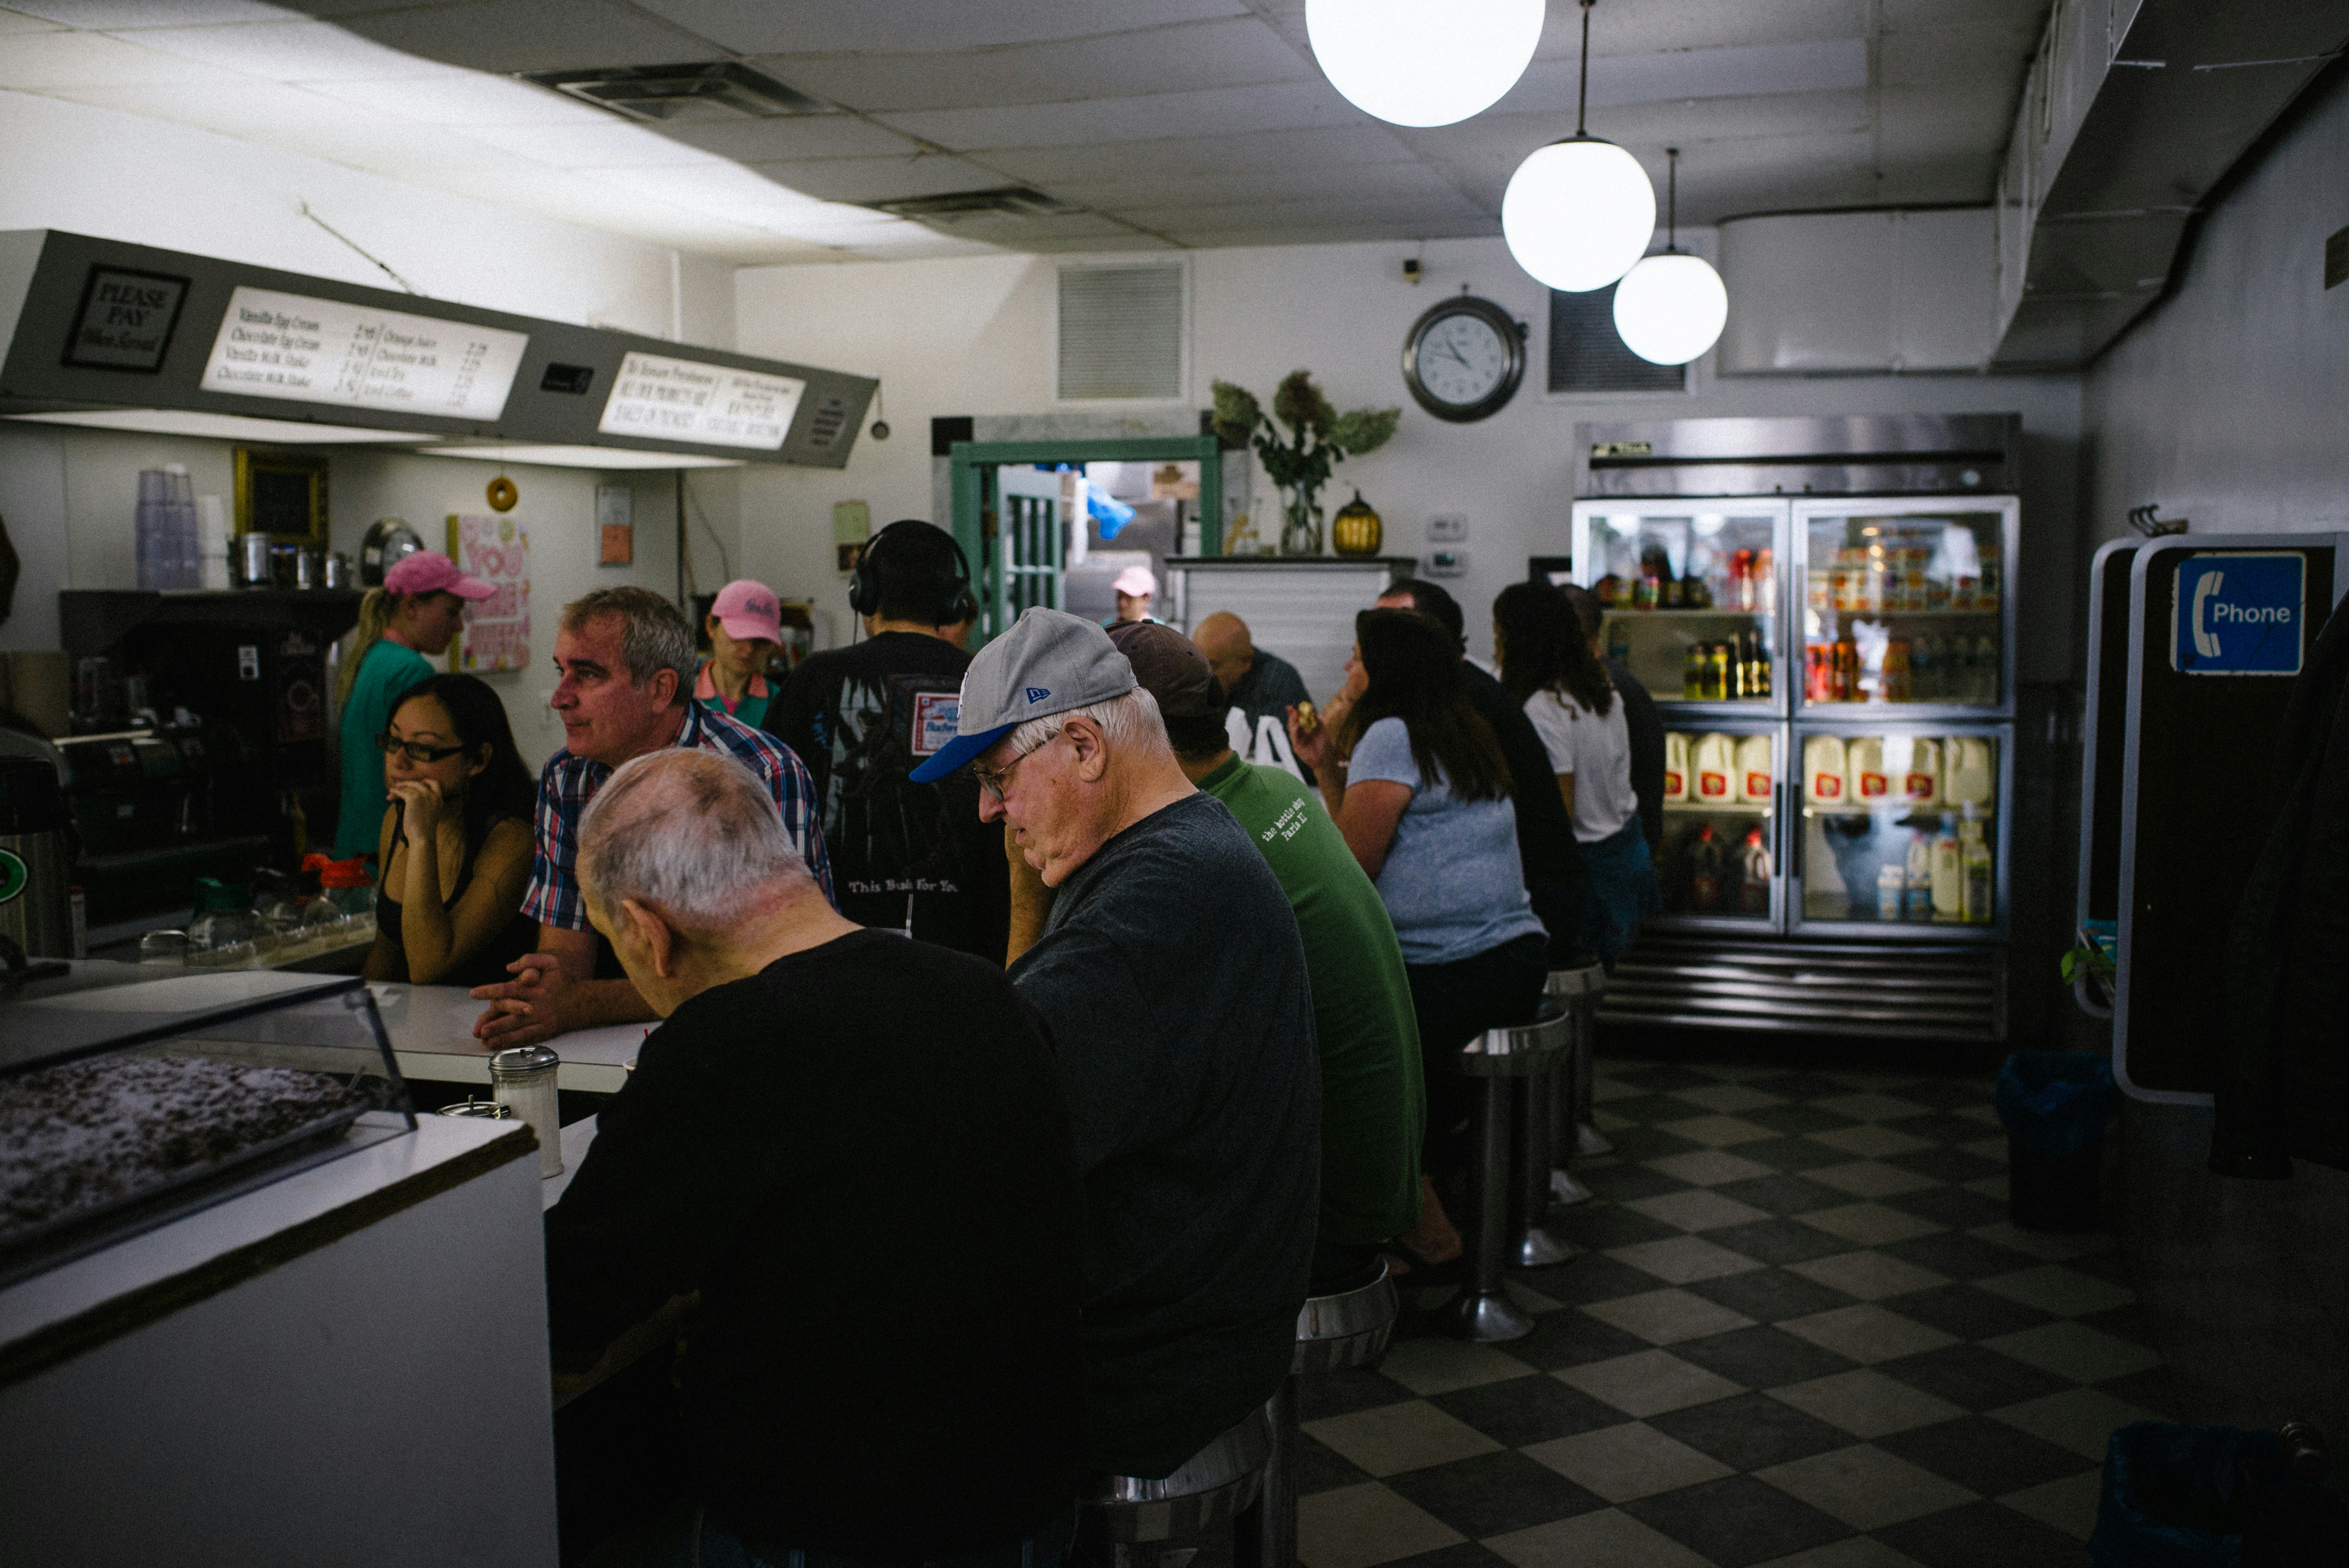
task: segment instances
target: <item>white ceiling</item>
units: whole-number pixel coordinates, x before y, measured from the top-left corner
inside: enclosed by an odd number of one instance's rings
[[[991,250],[1088,251],[1493,235],[1507,177],[1527,152],[1574,129],[1579,7],[1558,0],[1527,75],[1495,108],[1460,125],[1412,131],[1359,112],[1323,81],[1305,40],[1303,0],[481,0],[387,5],[380,0],[13,0],[0,14],[0,87],[194,126],[676,248],[748,263],[941,255]],[[1693,224],[1753,211],[1985,201],[2049,0],[1604,0],[1592,14],[1591,131],[1628,146],[1662,182],[1666,146],[1681,148],[1681,217]],[[513,78],[505,73],[736,58],[842,111],[810,117],[648,128]],[[927,226],[876,213],[859,202],[1025,183],[1083,211],[1055,217],[983,216]]]

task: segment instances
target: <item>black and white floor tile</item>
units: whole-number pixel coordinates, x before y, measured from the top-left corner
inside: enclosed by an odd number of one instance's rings
[[[2031,1233],[2008,1222],[2004,1142],[1985,1077],[1930,1078],[1601,1058],[1596,1119],[1616,1153],[1577,1167],[1596,1200],[1553,1212],[1549,1229],[1582,1250],[1562,1265],[1515,1274],[1511,1291],[1538,1319],[1533,1336],[1500,1346],[1470,1346],[1404,1326],[1382,1367],[1309,1381],[1302,1392],[1300,1555],[1307,1568],[1469,1568],[1505,1563],[1521,1568],[2029,1568],[2085,1563],[2107,1434],[2130,1419],[2172,1418],[2166,1376],[2111,1236]]]

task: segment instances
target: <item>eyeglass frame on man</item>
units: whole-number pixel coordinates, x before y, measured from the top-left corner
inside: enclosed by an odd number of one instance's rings
[[[1010,775],[1020,764],[1061,737],[1065,731],[1065,725],[1056,727],[1034,746],[1020,753],[999,769],[990,771],[974,764],[969,770],[986,795],[999,805],[1005,804],[1004,786],[1009,783]]]
[[[397,753],[405,756],[409,762],[420,765],[428,765],[464,752],[467,748],[461,744],[440,748],[428,747],[417,742],[394,738],[388,731],[379,733],[376,739],[379,750],[388,757]]]

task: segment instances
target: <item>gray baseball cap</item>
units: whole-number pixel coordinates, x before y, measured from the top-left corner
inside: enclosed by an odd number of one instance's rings
[[[910,774],[915,782],[940,779],[977,758],[1020,723],[1113,698],[1133,690],[1137,684],[1132,666],[1098,624],[1047,607],[1026,610],[1009,632],[989,642],[971,661],[961,686],[956,737]]]

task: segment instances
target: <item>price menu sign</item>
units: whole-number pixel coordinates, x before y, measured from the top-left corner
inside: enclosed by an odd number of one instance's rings
[[[801,379],[630,351],[626,356],[598,426],[600,433],[752,449],[777,450],[782,446],[806,384]]]
[[[240,286],[235,289],[199,386],[208,391],[488,421],[500,418],[529,338],[525,334],[360,305]]]

